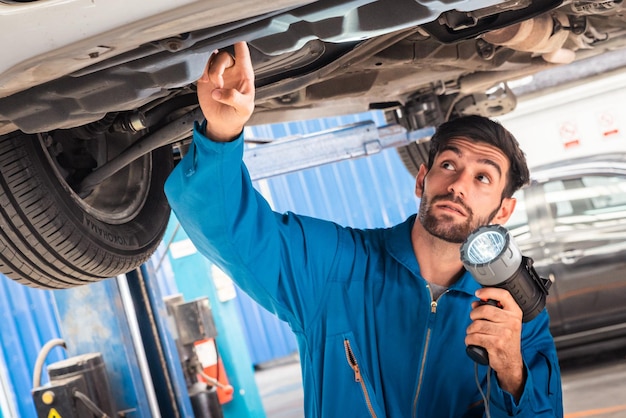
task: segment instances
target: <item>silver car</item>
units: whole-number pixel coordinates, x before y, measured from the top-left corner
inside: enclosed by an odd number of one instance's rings
[[[551,330],[561,357],[580,354],[580,350],[589,350],[590,343],[602,345],[624,344],[626,337],[626,154],[614,153],[609,155],[603,154],[554,163],[531,170],[532,183],[517,194],[518,202],[514,216],[507,225],[523,253],[534,259],[534,266],[540,275],[553,281],[547,303],[551,319]]]

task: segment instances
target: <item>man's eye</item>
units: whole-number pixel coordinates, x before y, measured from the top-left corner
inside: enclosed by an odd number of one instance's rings
[[[477,178],[480,182],[487,184],[490,184],[491,182],[490,178],[488,176],[484,175],[478,175]]]
[[[449,162],[443,162],[441,165],[441,167],[447,170],[454,170],[454,166]]]

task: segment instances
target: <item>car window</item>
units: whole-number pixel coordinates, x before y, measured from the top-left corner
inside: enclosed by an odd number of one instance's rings
[[[568,230],[585,226],[607,226],[614,224],[626,222],[626,176],[589,175],[576,178],[572,178],[547,182],[543,185],[547,202],[555,222],[555,230],[560,231]]]

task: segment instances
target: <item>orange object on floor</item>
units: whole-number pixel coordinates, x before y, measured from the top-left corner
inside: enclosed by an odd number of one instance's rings
[[[220,404],[225,404],[233,399],[234,389],[229,383],[227,375],[222,361],[219,354],[215,340],[212,337],[207,339],[198,341],[193,344],[203,369],[204,376],[201,374],[198,375],[199,380],[208,384],[208,385],[217,387],[217,394]]]

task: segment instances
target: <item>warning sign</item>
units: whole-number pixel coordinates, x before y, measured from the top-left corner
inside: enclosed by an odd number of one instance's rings
[[[49,410],[48,418],[62,418],[61,416],[55,408],[51,408],[50,412]]]
[[[564,147],[566,149],[579,146],[580,144],[580,138],[577,125],[571,121],[567,121],[562,123],[559,129],[559,133]]]
[[[620,132],[615,117],[612,113],[608,111],[603,111],[598,117],[598,124],[600,129],[601,137],[606,138],[613,138],[618,136]]]

